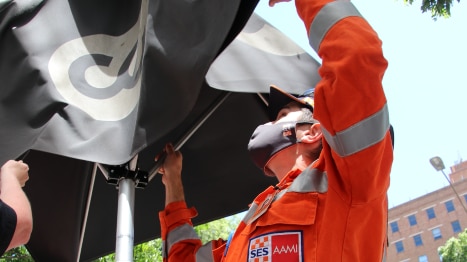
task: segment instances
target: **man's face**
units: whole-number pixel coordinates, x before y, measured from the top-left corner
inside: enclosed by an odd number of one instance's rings
[[[278,114],[276,118],[277,119],[272,122],[269,123],[272,124],[284,122],[294,122],[299,120],[303,113],[302,110],[302,105],[294,101],[288,104],[281,109]],[[297,140],[297,141],[301,141],[303,134],[304,131],[309,129],[312,124],[310,123],[300,123],[302,124],[297,124],[295,127],[295,132]]]
[[[279,112],[275,120],[276,121],[270,122],[273,124],[281,122],[286,122],[297,121],[300,115],[302,114],[300,105],[296,102],[291,102],[282,108]]]
[[[255,164],[262,169],[266,166],[267,162],[278,152],[285,148],[296,145],[295,128],[295,124],[302,113],[302,111],[299,103],[289,103],[280,110],[275,120],[259,126],[256,129],[253,133],[248,144],[248,150]]]

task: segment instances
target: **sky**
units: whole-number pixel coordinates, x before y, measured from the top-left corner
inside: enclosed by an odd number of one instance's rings
[[[429,161],[430,157],[440,156],[446,167],[444,171],[447,176],[450,172],[450,167],[463,160],[467,160],[467,122],[464,118],[467,114],[467,85],[465,81],[467,74],[467,39],[465,35],[467,23],[467,5],[466,0],[460,2],[454,1],[450,18],[439,18],[435,22],[429,13],[422,13],[420,9],[421,1],[415,1],[413,5],[407,5],[401,0],[354,0],[353,2],[363,16],[373,27],[383,42],[383,52],[389,64],[383,80],[383,85],[387,98],[390,115],[390,121],[395,131],[394,160],[391,175],[391,184],[388,192],[390,208],[399,205],[428,193],[449,185],[442,172],[434,170]],[[315,52],[309,47],[306,29],[296,13],[294,3],[280,3],[270,9],[267,1],[261,0],[255,12],[292,39],[315,58],[319,59]]]

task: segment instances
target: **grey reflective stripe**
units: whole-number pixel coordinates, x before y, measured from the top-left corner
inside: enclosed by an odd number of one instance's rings
[[[196,254],[196,261],[199,262],[213,262],[214,260],[212,252],[212,246],[211,242],[208,242],[199,249],[198,250]]]
[[[251,218],[252,218],[256,211],[258,207],[259,206],[255,203],[252,203],[248,211],[242,220],[245,224],[247,224]]]
[[[198,235],[197,235],[192,226],[188,224],[185,224],[180,226],[169,232],[167,238],[166,242],[167,248],[163,250],[167,251],[165,252],[170,252],[171,247],[175,244],[181,241],[189,239],[199,239]]]
[[[350,1],[342,0],[344,1],[337,1],[326,4],[318,13],[310,25],[309,40],[311,47],[317,52],[321,43],[326,34],[331,27],[336,23],[342,19],[348,17],[353,16],[357,16],[362,17],[361,15],[355,7]]]
[[[308,167],[298,176],[294,180],[290,187],[287,190],[287,192],[297,192],[301,193],[314,192],[325,193],[328,189],[328,181],[326,173],[314,168]]]
[[[317,192],[322,193],[327,192],[328,186],[327,174],[316,169],[312,168],[310,166],[303,171],[296,177],[292,183],[286,190],[282,190],[276,194],[272,202],[272,203],[282,198],[286,193],[293,192],[303,193],[312,192]],[[248,211],[242,220],[242,222],[246,224],[250,224],[260,217],[265,213],[267,209],[260,212],[257,215],[256,212],[260,205],[253,203],[250,207]]]
[[[331,147],[339,156],[344,157],[351,155],[369,147],[381,141],[385,136],[389,128],[389,117],[387,105],[386,103],[381,110],[371,116],[340,132],[333,136],[324,128],[322,127],[323,134],[327,142]]]
[[[286,195],[284,194],[288,191],[285,190],[283,190],[277,194],[274,200],[275,201],[279,200],[283,195]]]

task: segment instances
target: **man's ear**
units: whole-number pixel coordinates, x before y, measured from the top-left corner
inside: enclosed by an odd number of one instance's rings
[[[322,139],[322,132],[321,128],[320,123],[316,123],[312,125],[307,130],[303,131],[303,135],[301,139],[300,138],[300,142],[305,143],[313,143]]]

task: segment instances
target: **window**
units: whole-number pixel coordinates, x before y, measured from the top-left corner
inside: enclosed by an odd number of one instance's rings
[[[434,240],[441,239],[442,237],[440,228],[435,228],[431,230],[433,231],[432,232]]]
[[[414,242],[416,247],[424,245],[423,244],[422,237],[419,233],[418,235],[413,236],[413,242]]]
[[[423,256],[419,256],[418,261],[421,262],[428,262],[428,257],[425,255],[421,255]]]
[[[408,216],[408,218],[410,226],[413,226],[417,224],[417,221],[415,215],[412,215]]]
[[[398,254],[399,253],[400,253],[404,251],[404,248],[402,240],[400,241],[395,242],[395,246]]]
[[[417,235],[416,235],[413,237],[415,245],[416,246],[422,246],[423,244],[422,239],[420,234],[419,234]]]
[[[399,232],[399,229],[397,221],[393,221],[395,222],[391,222],[390,225],[392,232],[393,233]]]
[[[427,209],[426,210],[427,216],[429,220],[435,218],[436,216],[434,210],[434,208],[432,207]]]
[[[450,201],[446,201],[445,204],[446,209],[448,213],[453,211],[455,210],[454,205],[452,200],[448,200]]]
[[[451,222],[452,228],[454,233],[462,232],[460,231],[462,230],[460,224],[458,220]]]

